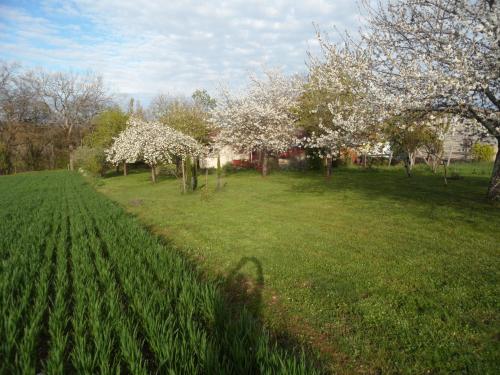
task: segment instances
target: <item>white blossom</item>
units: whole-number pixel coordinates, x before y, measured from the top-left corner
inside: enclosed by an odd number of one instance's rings
[[[107,160],[113,164],[117,165],[123,162],[132,163],[139,161],[143,161],[149,165],[153,166],[163,163],[171,163],[174,157],[186,158],[188,155],[197,156],[203,154],[203,148],[191,137],[181,133],[159,122],[147,122],[138,118],[133,117],[129,120],[127,128],[116,137],[112,146],[106,150]]]
[[[296,137],[295,118],[291,110],[296,104],[302,85],[299,79],[295,77],[290,78],[285,76],[277,71],[267,71],[263,80],[253,76],[251,82],[243,94],[238,96],[224,90],[217,106],[212,112],[212,121],[218,129],[218,135],[215,143],[220,147],[228,145],[239,151],[247,152],[258,151],[269,153],[277,153],[285,151],[291,147],[295,142]]]

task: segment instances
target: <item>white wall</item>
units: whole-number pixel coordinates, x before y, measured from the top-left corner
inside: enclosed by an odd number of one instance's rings
[[[220,158],[221,166],[225,165],[225,164],[234,160],[244,160],[249,158],[249,155],[235,152],[231,147],[225,146],[220,153]],[[217,157],[215,156],[213,157],[205,158],[200,161],[201,168],[217,168]]]

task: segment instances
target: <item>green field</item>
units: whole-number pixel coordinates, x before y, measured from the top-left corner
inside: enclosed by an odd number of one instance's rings
[[[316,173],[276,173],[264,179],[252,171],[226,176],[222,191],[214,193],[214,178],[210,176],[208,190],[181,196],[179,182],[164,176],[156,185],[150,184],[148,172],[137,172],[127,176],[110,176],[97,182],[98,189],[125,207],[153,231],[164,236],[175,247],[203,265],[208,275],[222,279],[235,303],[244,303],[284,341],[297,340],[320,352],[333,371],[344,373],[496,373],[500,364],[499,323],[500,299],[500,208],[486,202],[485,194],[491,169],[490,165],[458,165],[452,168],[453,179],[445,187],[441,176],[419,169],[413,178],[407,178],[401,169],[338,169],[329,183]]]
[[[226,303],[218,287],[214,283],[202,281],[200,273],[185,258],[142,228],[135,219],[125,214],[121,208],[96,192],[79,175],[66,172],[48,172],[0,177],[0,311],[2,319],[0,326],[0,374],[60,374],[64,373],[103,374],[129,373],[134,374],[161,373],[177,374],[262,373],[304,373],[313,371],[305,367],[303,356],[293,357],[272,345],[256,319],[245,310],[238,310]]]

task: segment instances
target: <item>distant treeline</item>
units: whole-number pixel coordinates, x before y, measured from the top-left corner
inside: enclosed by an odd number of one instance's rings
[[[23,69],[20,65],[0,62],[0,174],[6,174],[18,171],[64,168],[69,164],[71,151],[81,144],[82,138],[88,130],[95,115],[113,104],[104,87],[101,77],[89,73],[85,74],[65,73],[49,73],[39,70]]]

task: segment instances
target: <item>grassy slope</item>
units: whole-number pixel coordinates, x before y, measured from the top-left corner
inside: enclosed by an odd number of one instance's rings
[[[406,178],[401,170],[337,170],[328,184],[317,174],[276,173],[265,179],[251,172],[227,176],[225,190],[207,197],[199,193],[181,196],[178,182],[165,178],[153,187],[149,182],[147,172],[104,179],[99,190],[116,200],[178,246],[204,260],[208,269],[226,275],[231,283],[239,283],[256,311],[260,310],[270,325],[291,331],[317,346],[330,358],[333,368],[342,372],[383,370],[421,373],[427,370],[442,371],[494,372],[499,362],[499,246],[500,210],[487,204],[484,199],[490,166],[461,167],[465,178],[451,181],[446,188],[440,177],[421,171],[411,179]]]

